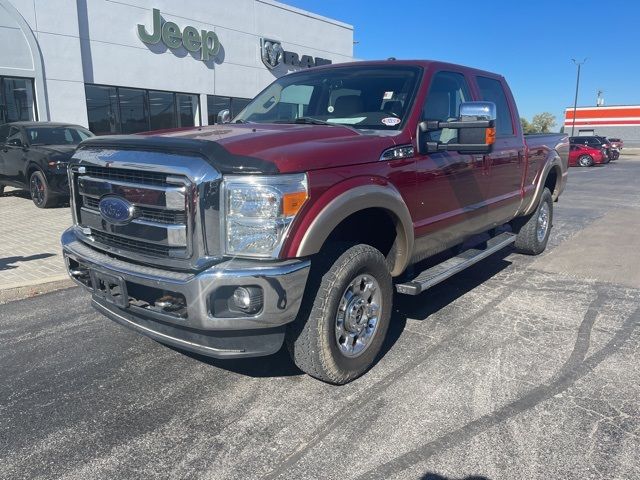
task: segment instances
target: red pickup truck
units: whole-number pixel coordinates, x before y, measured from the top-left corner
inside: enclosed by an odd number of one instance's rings
[[[394,292],[416,295],[509,244],[525,254],[539,254],[545,249],[553,219],[553,204],[563,191],[567,177],[568,138],[563,134],[523,138],[516,106],[503,76],[443,62],[390,60],[322,66],[278,78],[229,123],[146,136],[101,137],[82,142],[69,168],[74,225],[62,235],[63,251],[71,277],[92,293],[94,307],[111,319],[163,343],[220,358],[271,355],[286,343],[295,363],[307,373],[328,383],[343,384],[363,374],[376,361],[391,319]],[[419,262],[440,253],[445,260],[421,272]]]

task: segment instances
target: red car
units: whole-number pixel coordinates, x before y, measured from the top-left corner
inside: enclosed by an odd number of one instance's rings
[[[620,150],[622,150],[624,143],[622,139],[618,138],[609,138],[608,140],[610,141],[611,147],[612,148]]]
[[[602,164],[607,163],[608,159],[602,150],[585,145],[579,144],[573,144],[570,146],[569,157],[569,166],[574,166],[589,167],[595,164]]]

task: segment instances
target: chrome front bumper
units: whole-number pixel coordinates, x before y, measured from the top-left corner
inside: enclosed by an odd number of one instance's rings
[[[224,358],[268,355],[279,350],[284,339],[285,325],[294,320],[299,310],[310,267],[310,260],[295,260],[272,263],[243,260],[228,260],[198,273],[180,272],[136,264],[115,258],[89,246],[76,237],[72,227],[64,232],[61,240],[65,259],[70,275],[77,283],[93,293],[93,307],[113,320],[161,342],[208,356]],[[260,287],[263,293],[263,306],[258,313],[251,315],[225,308],[230,293],[238,286]],[[98,293],[91,282],[94,272],[121,280],[126,287],[127,306],[118,305]],[[167,294],[184,299],[186,313],[180,317],[155,306],[152,298],[134,299],[131,292],[144,292],[148,296]],[[81,279],[78,272],[92,272]]]

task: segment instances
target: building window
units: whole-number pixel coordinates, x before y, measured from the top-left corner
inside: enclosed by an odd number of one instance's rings
[[[198,99],[197,95],[177,94],[178,114],[177,118],[178,122],[177,127],[189,127],[195,125],[194,121],[198,107]]]
[[[251,100],[250,99],[235,97],[229,97],[213,95],[207,95],[208,119],[208,123],[211,125],[217,123],[217,116],[220,111],[226,109],[230,110],[231,118],[235,117]]]
[[[0,77],[0,124],[17,121],[31,121],[36,120],[36,112],[34,100],[34,88],[33,79],[8,77]]]
[[[146,131],[150,130],[149,121],[149,114],[147,106],[147,92],[143,90],[124,88],[119,88],[118,91],[120,110],[121,128],[122,133],[128,134]]]
[[[85,84],[89,129],[97,135],[125,133],[127,134],[180,127],[188,127],[200,124],[198,101],[198,95],[161,91]]]
[[[175,97],[172,93],[160,91],[149,91],[150,128],[153,130],[167,129],[175,127]]]
[[[115,134],[121,132],[119,114],[117,89],[114,87],[91,85],[86,85],[85,89],[87,105],[89,128],[93,133],[100,134]]]
[[[231,101],[230,97],[219,96],[215,95],[207,95],[208,117],[208,122],[211,126],[217,122],[217,116],[219,112],[225,109],[231,110]]]

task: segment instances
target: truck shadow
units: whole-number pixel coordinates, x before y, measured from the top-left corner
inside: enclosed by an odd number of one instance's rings
[[[302,376],[304,373],[295,366],[288,353],[286,346],[284,345],[276,354],[259,358],[223,359],[217,359],[208,357],[169,346],[169,348],[196,360],[221,369],[247,376],[256,378],[277,377]]]
[[[513,248],[505,248],[475,265],[457,274],[417,296],[402,295],[397,293],[394,296],[394,309],[389,330],[378,359],[382,359],[398,340],[404,331],[408,318],[417,321],[426,321],[431,316],[485,282],[509,266],[513,263],[504,259],[514,252]],[[429,267],[431,263],[437,263],[438,259],[426,264],[420,264],[415,273]]]
[[[437,312],[483,283],[512,264],[504,258],[514,251],[510,248],[506,248],[490,257],[445,281],[420,295],[413,297],[405,295],[394,294],[394,309],[389,330],[381,351],[377,359],[376,364],[388,353],[399,339],[404,331],[408,319],[424,321]],[[260,378],[269,377],[282,377],[299,376],[303,374],[290,359],[286,346],[284,346],[275,354],[257,359],[253,358],[241,359],[227,359],[223,360],[211,358],[171,347],[175,350],[196,360],[221,369],[248,376]],[[425,264],[419,267],[424,268],[429,266]]]

